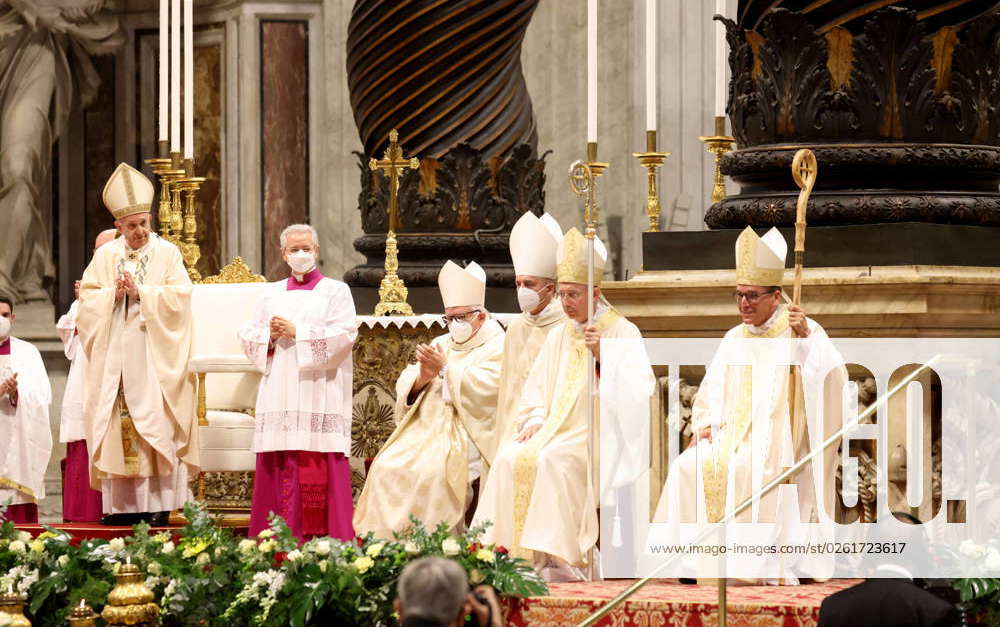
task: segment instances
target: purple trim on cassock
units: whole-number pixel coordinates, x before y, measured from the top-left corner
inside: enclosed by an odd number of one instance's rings
[[[0,355],[11,355],[11,342],[9,337],[2,343],[0,343]]]
[[[290,276],[287,280],[286,291],[301,290],[312,290],[324,277],[317,267],[302,275],[302,281],[297,280],[294,275]]]

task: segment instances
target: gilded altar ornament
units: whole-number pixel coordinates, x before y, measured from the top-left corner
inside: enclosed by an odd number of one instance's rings
[[[152,626],[157,623],[160,611],[158,606],[153,602],[154,594],[144,583],[144,575],[137,565],[131,563],[128,557],[116,575],[116,584],[109,594],[106,605],[100,616],[108,627]]]
[[[715,133],[711,136],[702,136],[698,139],[704,143],[707,151],[715,155],[714,183],[711,197],[713,204],[722,201],[726,196],[725,182],[721,170],[721,161],[723,154],[730,152],[735,141],[734,137],[725,135],[725,116],[715,116]]]
[[[380,283],[379,293],[380,299],[374,311],[375,316],[392,315],[413,315],[412,307],[406,302],[408,292],[402,280],[398,275],[398,251],[395,233],[398,216],[398,193],[400,173],[406,168],[415,169],[419,168],[419,160],[415,158],[405,159],[399,143],[397,130],[393,129],[389,135],[390,142],[381,160],[371,158],[368,165],[370,170],[386,172],[389,178],[389,212],[388,229],[386,237],[385,266],[385,275]]]
[[[0,594],[0,612],[6,613],[10,619],[10,627],[30,627],[31,623],[23,613],[23,609],[25,601],[24,597],[19,593],[14,591],[13,584],[8,587],[7,592]]]
[[[183,210],[181,214],[174,213],[174,225],[181,219],[181,228],[174,233],[178,240],[177,244],[182,254],[185,265],[192,282],[199,283],[202,277],[196,267],[200,257],[200,247],[197,240],[197,194],[201,186],[205,181],[205,177],[187,176],[175,182],[175,186],[183,198]],[[189,172],[194,171],[192,166]]]
[[[672,153],[666,152],[657,152],[656,147],[656,130],[646,130],[646,152],[632,153],[647,170],[647,193],[645,209],[649,223],[648,232],[658,232],[661,208],[657,183],[657,169],[663,165],[666,159]]]
[[[145,160],[159,179],[160,183],[159,202],[157,206],[157,218],[160,236],[169,241],[174,242],[172,228],[172,209],[170,185],[175,180],[185,175],[182,170],[173,170],[171,158],[152,158]]]
[[[72,610],[68,618],[69,627],[96,627],[96,620],[98,616],[87,603],[85,599],[81,599],[79,605]]]

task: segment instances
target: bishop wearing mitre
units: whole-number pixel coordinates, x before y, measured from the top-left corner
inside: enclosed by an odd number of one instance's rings
[[[486,274],[474,261],[464,268],[448,260],[439,274],[438,280],[449,332],[436,338],[429,344],[416,346],[417,362],[404,369],[397,381],[395,410],[396,428],[373,461],[355,511],[354,526],[359,535],[374,532],[377,537],[388,537],[409,527],[411,514],[431,528],[443,521],[455,530],[464,526],[466,510],[472,499],[471,483],[480,473],[482,455],[494,426],[504,335],[502,327],[485,310]]]
[[[181,507],[189,498],[188,482],[198,470],[197,428],[194,422],[195,382],[187,370],[191,339],[191,283],[178,247],[152,233],[150,209],[154,186],[141,172],[123,163],[114,170],[103,191],[103,202],[114,217],[121,237],[97,249],[82,278],[77,328],[88,363],[84,409],[86,437],[91,457],[91,481],[95,488],[100,487],[106,524],[130,524],[141,518],[163,523],[169,511]]]
[[[548,581],[581,580],[598,537],[598,460],[589,460],[588,403],[594,403],[593,417],[596,441],[600,411],[618,411],[633,432],[599,433],[600,437],[615,438],[618,442],[593,448],[621,451],[616,460],[609,460],[608,487],[627,484],[639,470],[629,467],[627,447],[639,441],[649,421],[649,401],[654,385],[653,374],[642,347],[640,331],[601,296],[600,284],[607,253],[599,238],[594,240],[593,297],[596,306],[592,320],[588,320],[588,243],[575,227],[566,233],[557,250],[558,295],[567,319],[550,330],[525,382],[517,416],[515,437],[500,447],[480,498],[473,524],[491,521],[482,541],[508,546],[514,555],[530,560]],[[592,362],[594,387],[588,390],[588,366]]]
[[[736,240],[736,270],[735,305],[743,322],[727,331],[699,387],[692,409],[693,440],[690,447],[673,461],[653,521],[667,523],[663,542],[678,543],[689,541],[679,523],[714,523],[808,453],[813,447],[839,431],[841,424],[841,397],[848,377],[842,358],[822,327],[795,304],[783,305],[781,288],[787,250],[785,238],[773,227],[761,238],[748,226]],[[824,531],[821,525],[802,526],[797,523],[819,523],[822,507],[833,518],[838,448],[832,446],[788,482],[796,488],[797,512],[787,490],[770,492],[736,518],[740,522],[764,523],[755,525],[736,525],[726,538],[736,543],[761,544],[815,540]],[[813,554],[797,561],[780,558],[742,560],[738,578],[770,583],[795,583],[801,575],[830,576],[802,571],[803,565],[830,567]],[[713,577],[715,572],[694,570],[698,560],[688,559],[675,573],[681,576]]]
[[[518,304],[522,312],[508,323],[505,337],[496,423],[493,440],[489,447],[486,462],[491,465],[497,449],[513,437],[517,423],[521,393],[530,370],[550,330],[564,321],[566,317],[556,293],[556,254],[558,245],[562,240],[562,232],[557,222],[547,213],[539,217],[526,211],[515,224],[510,235],[509,245],[514,267]]]

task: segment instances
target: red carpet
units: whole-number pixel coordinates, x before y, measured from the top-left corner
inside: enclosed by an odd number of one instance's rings
[[[820,604],[824,598],[840,590],[856,584],[862,580],[842,579],[824,583],[795,586],[730,586],[727,591],[728,627],[807,627],[817,625]],[[599,622],[600,626],[629,627],[655,627],[666,626],[689,627],[716,626],[718,622],[718,589],[713,585],[685,585],[653,581]],[[539,627],[559,627],[576,625],[630,585],[631,580],[609,580],[603,582],[550,584],[550,596],[511,600],[507,625]]]
[[[108,526],[91,523],[63,523],[49,525],[53,528],[67,532],[73,539],[78,541],[88,539],[97,538],[109,540],[114,538],[132,536],[132,526]],[[20,524],[15,527],[36,536],[46,530],[39,524]],[[182,525],[172,525],[163,527],[150,527],[150,534],[156,534],[162,532],[174,532],[182,527]],[[248,527],[242,527],[233,527],[232,530],[236,536],[246,536]]]

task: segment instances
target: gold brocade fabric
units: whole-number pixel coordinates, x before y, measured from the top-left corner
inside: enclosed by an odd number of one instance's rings
[[[543,448],[562,428],[574,407],[587,380],[587,349],[583,340],[583,334],[572,320],[567,320],[563,326],[564,343],[571,353],[567,362],[567,366],[541,428],[528,441],[517,455],[514,473],[514,544],[512,554],[530,561],[533,556],[531,551],[521,547],[521,540],[534,489],[538,458]],[[602,333],[622,317],[617,311],[610,309],[596,321],[595,325]]]
[[[140,469],[139,452],[140,446],[137,433],[124,397],[124,391],[120,383],[116,404],[116,413],[119,417],[121,422],[121,437],[126,474],[132,476],[139,475]]]
[[[719,436],[720,440],[718,447],[713,447],[713,454],[703,461],[703,468],[706,514],[709,522],[719,522],[725,513],[730,458],[749,433],[752,422],[752,404],[753,392],[752,369],[746,365],[738,368],[741,379],[739,396],[732,417]],[[744,338],[762,338],[773,339],[785,332],[789,327],[787,310],[784,310],[765,333],[758,335],[751,334],[748,329],[744,328]]]

